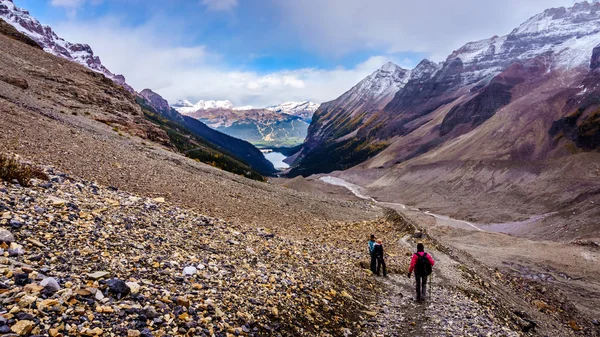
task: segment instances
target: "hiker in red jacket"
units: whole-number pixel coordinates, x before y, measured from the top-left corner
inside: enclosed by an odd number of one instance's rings
[[[424,252],[424,246],[421,242],[417,246],[417,253],[413,254],[408,273],[408,277],[410,278],[413,271],[415,271],[416,283],[416,301],[424,301],[426,294],[426,289],[427,277],[432,273],[432,267],[435,263],[432,257],[428,254]]]

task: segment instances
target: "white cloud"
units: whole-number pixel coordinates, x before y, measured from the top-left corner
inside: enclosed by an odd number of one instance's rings
[[[409,69],[416,60],[391,58],[386,55],[401,51],[424,52],[437,62],[468,41],[507,33],[529,17],[552,5],[560,5],[572,0],[507,0],[502,2],[474,0],[451,2],[444,0],[431,0],[426,3],[422,2],[394,0],[325,0],[274,1],[279,7],[281,21],[286,23],[277,30],[293,30],[299,39],[293,41],[302,47],[328,54],[343,54],[369,47],[376,47],[385,51],[352,68],[321,69],[317,68],[293,69],[266,74],[230,68],[221,61],[221,57],[202,45],[181,47],[178,43],[180,34],[172,34],[165,30],[164,20],[148,21],[144,26],[132,27],[126,22],[112,18],[81,22],[73,21],[54,26],[58,33],[71,41],[89,43],[105,65],[114,72],[124,74],[131,85],[138,90],[150,87],[171,102],[181,98],[195,101],[201,99],[231,100],[236,105],[264,106],[292,100],[310,100],[321,102],[334,99],[387,61],[392,61]],[[237,5],[237,0],[202,0],[206,6],[223,10]]]
[[[237,6],[238,4],[238,0],[202,0],[202,4],[206,6],[209,10],[222,11],[227,11],[231,10]]]
[[[219,55],[212,54],[203,46],[182,47],[170,44],[173,40],[161,29],[162,25],[150,22],[143,26],[133,28],[114,18],[106,18],[102,20],[81,22],[72,21],[54,26],[58,34],[70,41],[88,43],[111,71],[125,75],[129,84],[139,91],[145,88],[151,88],[163,96],[171,103],[181,98],[193,101],[204,99],[230,100],[237,105],[265,106],[293,100],[309,100],[320,102],[334,99],[382,65],[392,59],[382,56],[372,57],[351,69],[340,68],[330,69],[309,68],[274,72],[267,74],[231,69],[221,64]]]
[[[370,47],[381,48],[390,52],[414,51],[429,54],[435,61],[441,61],[453,50],[458,48],[467,42],[506,34],[525,20],[547,8],[572,5],[573,0],[507,0],[503,1],[485,0],[463,0],[459,1],[437,0],[420,1],[408,0],[307,0],[285,1],[271,0],[282,12],[280,16],[285,28],[296,32],[302,45],[325,54],[344,54]]]

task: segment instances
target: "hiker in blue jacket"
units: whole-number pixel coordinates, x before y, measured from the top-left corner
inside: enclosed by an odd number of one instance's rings
[[[371,258],[370,266],[370,270],[375,274],[376,274],[376,270],[377,258],[374,251],[374,247],[376,243],[376,239],[374,234],[371,234],[370,239],[368,242],[369,253]]]

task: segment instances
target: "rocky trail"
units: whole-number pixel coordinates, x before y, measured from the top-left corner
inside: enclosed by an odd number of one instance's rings
[[[597,261],[597,246],[594,242],[578,241],[573,244],[565,244],[524,240],[500,233],[489,232],[469,222],[427,212],[398,203],[380,202],[365,194],[362,188],[335,177],[322,177],[318,180],[332,185],[345,187],[356,197],[403,213],[423,234],[424,239],[415,239],[408,235],[397,241],[399,246],[416,252],[416,242],[428,242],[428,235],[434,235],[426,249],[433,256],[437,263],[434,269],[434,285],[431,298],[424,304],[414,302],[414,281],[401,274],[384,279],[389,296],[379,300],[383,315],[377,319],[375,326],[382,330],[384,336],[494,336],[539,335],[545,336],[600,335],[597,313],[598,284],[595,275]],[[556,270],[573,264],[574,260],[580,260],[584,263],[568,269],[570,275]],[[547,255],[552,250],[557,254]]]
[[[490,306],[464,294],[475,287],[468,283],[460,271],[461,264],[439,250],[432,248],[427,250],[437,262],[433,272],[428,281],[427,300],[423,302],[415,302],[415,284],[414,277],[409,278],[402,274],[394,274],[382,279],[387,287],[387,296],[382,297],[379,304],[382,309],[381,314],[376,317],[373,326],[377,336],[519,336],[523,335],[521,331],[515,331],[514,323],[508,320],[499,319],[498,309],[495,305]],[[398,244],[404,246],[412,251],[416,251],[416,241],[409,236],[405,236]]]

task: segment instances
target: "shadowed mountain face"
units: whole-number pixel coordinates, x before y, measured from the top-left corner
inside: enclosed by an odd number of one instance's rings
[[[137,99],[141,106],[145,108],[147,114],[152,113],[159,115],[167,119],[171,123],[162,123],[171,126],[172,134],[175,132],[184,135],[179,139],[184,143],[179,146],[181,150],[193,158],[194,156],[201,155],[195,148],[193,144],[187,144],[186,138],[199,138],[200,142],[205,141],[211,146],[215,147],[219,151],[247,164],[253,169],[264,175],[269,175],[275,172],[274,167],[255,146],[243,140],[228,135],[213,129],[196,119],[188,116],[183,116],[174,109],[159,95],[149,89],[145,89],[139,94]],[[151,119],[156,122],[159,119],[153,118],[150,114]]]
[[[581,2],[570,8],[549,9],[531,18],[506,36],[468,43],[448,56],[445,62],[438,64],[424,59],[414,70],[406,70],[388,64],[335,100],[322,104],[315,114],[305,142],[300,152],[295,155],[291,175],[307,175],[349,168],[372,158],[392,144],[399,144],[375,161],[382,167],[389,167],[406,160],[434,151],[444,144],[461,136],[475,133],[501,110],[510,109],[515,115],[532,113],[524,102],[538,102],[540,95],[532,88],[546,89],[544,95],[558,86],[568,91],[562,102],[558,101],[544,117],[553,116],[559,119],[572,112],[563,111],[564,105],[576,95],[584,97],[590,93],[572,90],[594,81],[594,75],[588,75],[589,69],[598,67],[598,52],[595,48],[600,42],[600,3]],[[512,144],[509,152],[518,153],[524,148],[533,155],[519,155],[531,160],[553,155],[554,151],[528,142],[528,144]],[[597,148],[593,134],[594,116],[589,121],[576,138],[570,137],[577,147],[588,149]],[[536,137],[550,141],[550,125],[546,129],[537,131]],[[473,147],[470,157],[478,158],[482,152]],[[328,155],[336,161],[324,161]],[[569,122],[564,122],[562,128],[568,128]],[[500,130],[507,128],[502,125],[495,125]],[[557,123],[552,132],[561,128]]]

